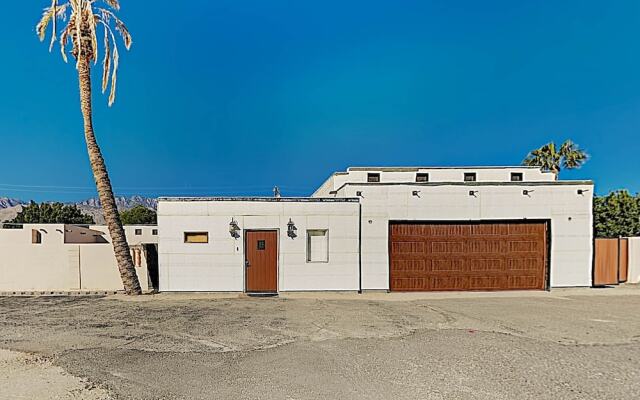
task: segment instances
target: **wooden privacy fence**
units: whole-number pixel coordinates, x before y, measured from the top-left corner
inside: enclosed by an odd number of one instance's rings
[[[628,239],[624,238],[608,239],[598,237],[595,241],[594,267],[593,280],[593,286],[616,285],[627,281],[629,258],[629,252]]]

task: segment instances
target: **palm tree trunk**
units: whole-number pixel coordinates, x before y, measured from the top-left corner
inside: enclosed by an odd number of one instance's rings
[[[141,294],[141,289],[124,231],[117,208],[112,188],[104,160],[94,134],[92,118],[90,62],[86,57],[81,57],[78,64],[78,70],[80,93],[81,109],[84,121],[85,138],[91,166],[96,184],[99,198],[103,212],[110,234],[119,270],[125,291],[129,295]]]

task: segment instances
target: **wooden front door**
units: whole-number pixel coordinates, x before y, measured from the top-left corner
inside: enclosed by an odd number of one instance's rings
[[[246,292],[253,293],[273,293],[277,292],[278,270],[277,266],[278,262],[278,236],[277,231],[247,231],[245,237],[245,260]]]

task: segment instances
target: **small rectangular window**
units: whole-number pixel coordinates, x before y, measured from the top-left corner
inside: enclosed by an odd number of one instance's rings
[[[367,178],[367,182],[372,183],[376,183],[380,182],[380,173],[368,173]]]
[[[135,235],[140,236],[138,235],[142,235],[142,229],[135,229]]]
[[[42,236],[41,232],[36,229],[32,229],[32,244],[41,244],[42,242]]]
[[[265,250],[266,248],[266,244],[265,240],[258,240],[257,243],[257,250]]]
[[[519,182],[523,181],[523,173],[511,173],[511,181],[514,182]]]
[[[307,230],[307,262],[328,262],[329,258],[328,245],[328,230]]]
[[[158,234],[158,229],[152,229],[152,235],[157,236]]]
[[[416,182],[428,182],[429,180],[429,174],[427,173],[417,173],[416,176]]]
[[[472,182],[476,181],[477,176],[476,173],[472,172],[468,173],[464,173],[464,181],[467,182]]]
[[[208,232],[185,232],[184,235],[184,242],[187,243],[209,243]]]

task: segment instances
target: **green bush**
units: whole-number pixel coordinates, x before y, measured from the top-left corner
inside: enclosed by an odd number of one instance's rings
[[[54,203],[46,203],[38,204],[32,201],[30,204],[24,207],[13,220],[8,223],[22,224],[36,223],[85,224],[89,225],[95,223],[93,217],[85,214],[75,205],[67,205],[58,202]]]
[[[606,196],[595,196],[593,208],[595,233],[596,237],[607,238],[634,236],[640,236],[640,195],[632,196],[626,189],[612,192]]]
[[[125,225],[142,225],[157,224],[157,214],[155,211],[145,207],[141,205],[137,205],[129,210],[124,211],[120,213],[122,223]]]

